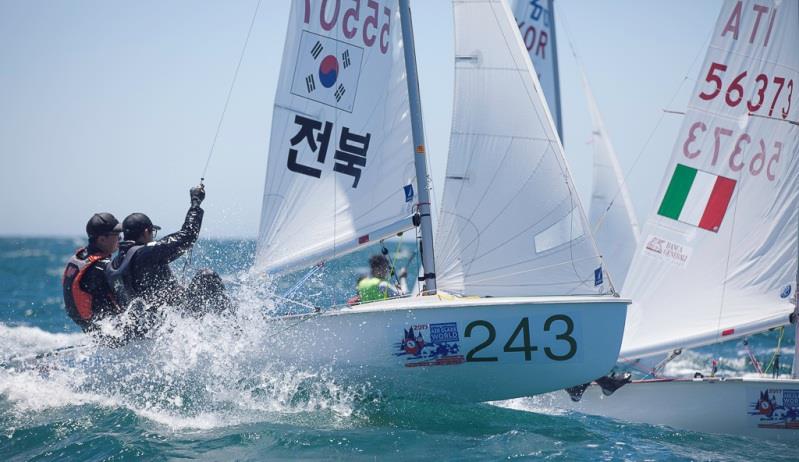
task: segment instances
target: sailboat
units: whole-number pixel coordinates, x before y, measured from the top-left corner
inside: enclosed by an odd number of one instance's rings
[[[617,297],[603,275],[602,264],[563,155],[563,151],[511,13],[503,0],[454,2],[456,84],[451,144],[439,226],[434,237],[433,232],[425,149],[409,0],[354,1],[293,1],[275,104],[255,269],[273,274],[312,267],[410,230],[418,230],[422,265],[422,294],[274,319],[277,335],[267,353],[292,365],[326,366],[336,374],[375,385],[388,394],[437,396],[460,401],[486,401],[538,394],[584,382],[609,371],[618,356],[628,301]]]
[[[624,281],[639,240],[639,227],[622,171],[585,73],[572,46],[573,54],[580,68],[582,83],[592,122],[591,142],[593,149],[593,178],[588,218],[597,245],[602,255],[605,272],[620,288]],[[559,75],[559,68],[555,21],[555,0],[517,0],[512,7],[520,33],[539,80],[549,109],[556,123],[559,136],[563,141],[563,129]]]
[[[621,288],[621,293],[625,294],[623,284],[626,279],[631,262],[640,240],[640,231],[623,173],[597,104],[589,85],[585,71],[581,69],[582,82],[592,120],[593,172],[592,194],[589,209],[589,219],[598,246],[601,251],[608,272]]]
[[[799,42],[799,6],[796,2],[737,0],[723,4],[710,44],[660,188],[659,201],[643,228],[641,245],[635,256],[623,290],[635,300],[629,312],[619,361],[625,365],[658,355],[667,355],[667,360],[688,349],[743,337],[796,322],[799,245],[799,117],[791,100],[799,74],[799,58],[794,45]],[[795,352],[792,379],[753,377],[697,377],[686,379],[659,378],[633,381],[610,394],[590,385],[578,402],[569,401],[564,393],[557,394],[559,405],[586,413],[707,432],[743,435],[799,442],[799,382]]]

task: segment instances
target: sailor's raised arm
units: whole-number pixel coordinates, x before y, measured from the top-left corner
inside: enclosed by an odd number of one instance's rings
[[[157,261],[166,261],[170,262],[178,258],[191,248],[198,238],[201,228],[204,211],[200,206],[205,197],[204,185],[202,185],[191,188],[190,193],[191,205],[187,213],[183,224],[180,230],[147,245],[149,250],[139,257],[145,260]]]

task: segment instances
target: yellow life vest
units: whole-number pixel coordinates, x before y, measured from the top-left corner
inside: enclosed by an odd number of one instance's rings
[[[388,298],[388,292],[380,289],[380,284],[384,282],[383,280],[375,277],[370,277],[362,279],[358,284],[357,288],[360,298],[361,303],[371,302],[386,299]]]

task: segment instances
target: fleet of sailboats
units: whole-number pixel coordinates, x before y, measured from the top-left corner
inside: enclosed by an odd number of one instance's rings
[[[421,113],[408,0],[356,2],[293,1],[275,105],[255,269],[274,273],[316,265],[418,227],[423,266],[421,295],[276,319],[282,332],[271,351],[295,364],[328,365],[337,373],[402,393],[471,401],[495,400],[541,393],[584,382],[609,371],[618,355],[628,301],[614,295],[574,186],[553,121],[510,10],[503,0],[453,2],[455,33],[455,99],[450,151],[438,228],[433,236]]]

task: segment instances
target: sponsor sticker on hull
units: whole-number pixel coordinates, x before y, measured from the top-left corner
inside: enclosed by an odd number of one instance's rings
[[[395,350],[394,355],[404,360],[405,367],[456,365],[464,362],[465,358],[460,352],[461,346],[456,322],[447,322],[443,323],[415,324],[404,330],[404,335],[401,341],[394,344]]]
[[[748,401],[747,405],[748,409],[749,422],[762,429],[780,429],[799,430],[799,389],[785,389],[777,388],[757,389],[753,388],[748,390],[747,395]]]

